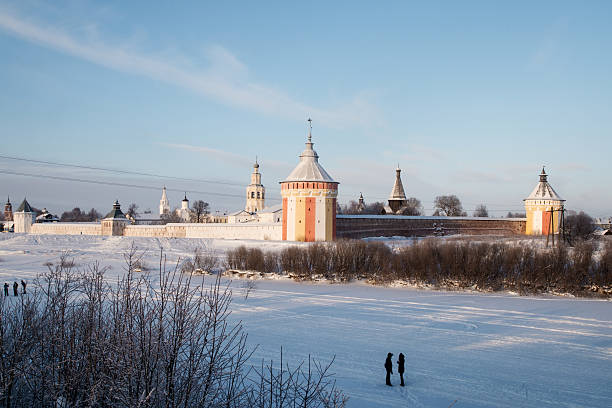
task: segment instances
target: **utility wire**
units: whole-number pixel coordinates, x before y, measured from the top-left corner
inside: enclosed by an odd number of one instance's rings
[[[101,181],[99,180],[91,180],[76,178],[38,174],[17,172],[1,169],[0,170],[0,174],[4,174],[29,177],[42,178],[65,181],[85,183],[103,185],[124,187],[144,189],[159,191],[159,187],[134,184]],[[183,192],[197,194],[241,198],[245,196],[242,194],[235,194],[193,190],[167,189],[169,191]],[[276,202],[281,200],[272,200]]]
[[[0,155],[0,158],[5,159],[41,164],[51,165],[55,166],[76,168],[109,172],[121,174],[128,174],[176,180],[207,183],[239,186],[243,186],[242,183],[231,181],[215,180],[199,179],[162,175],[158,174],[125,170],[90,166],[74,164],[56,162],[31,159],[13,156]]]

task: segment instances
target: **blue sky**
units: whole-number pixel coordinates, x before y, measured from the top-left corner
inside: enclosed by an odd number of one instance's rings
[[[258,156],[271,205],[280,199],[278,185],[297,163],[307,132],[306,118],[313,118],[313,139],[322,164],[340,184],[340,202],[356,199],[361,191],[367,201],[384,201],[393,187],[394,168],[400,163],[406,193],[421,200],[429,214],[436,195],[456,194],[470,213],[482,202],[494,216],[522,210],[522,201],[536,185],[542,164],[546,166],[551,184],[572,209],[583,210],[594,216],[612,216],[610,178],[612,147],[612,2],[571,2],[311,2],[291,5],[286,2],[198,2],[177,4],[144,2],[22,1],[0,3],[0,138],[0,193],[18,203],[26,194],[32,205],[58,212],[77,206],[108,211],[114,199],[156,211],[162,185],[168,185],[171,204],[177,207],[185,189],[190,199],[208,201],[215,210],[235,210],[244,206],[244,187],[248,183],[254,157]],[[175,179],[19,161],[7,156],[167,176]],[[101,181],[108,184],[82,183],[59,178]],[[46,175],[55,179],[22,175]]]

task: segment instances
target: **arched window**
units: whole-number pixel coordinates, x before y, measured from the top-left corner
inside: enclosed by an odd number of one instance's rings
[[[264,192],[262,192],[262,194],[261,198],[264,199]]]
[[[251,198],[254,198],[255,197],[255,193],[253,192],[251,192]]]
[[[257,199],[261,198],[260,197],[260,192],[257,192]]]

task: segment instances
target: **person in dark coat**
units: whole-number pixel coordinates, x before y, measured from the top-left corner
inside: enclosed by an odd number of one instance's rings
[[[9,296],[9,284],[5,282],[4,287],[4,294],[5,296]]]
[[[386,375],[386,385],[391,386],[392,386],[390,379],[390,377],[392,373],[392,362],[391,358],[393,355],[392,353],[388,353],[385,363]]]
[[[19,286],[17,282],[15,281],[13,285],[14,296],[18,296],[18,288]]]
[[[26,289],[27,283],[23,280],[21,280],[21,283],[23,291],[23,292],[21,293],[26,294]]]
[[[404,367],[405,359],[403,353],[400,353],[399,356],[397,363],[398,365],[398,373],[400,374],[401,382],[400,386],[404,386],[404,377],[403,379]]]

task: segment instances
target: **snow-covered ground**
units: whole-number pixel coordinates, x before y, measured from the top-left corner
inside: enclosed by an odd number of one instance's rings
[[[281,345],[287,362],[298,362],[312,355],[324,361],[337,357],[333,368],[339,386],[350,396],[349,407],[447,407],[457,399],[453,407],[612,407],[612,301],[550,297],[521,297],[510,294],[484,294],[376,287],[361,283],[344,284],[298,283],[286,280],[258,280],[246,299],[244,281],[234,280],[233,318],[242,320],[251,345],[259,344],[252,361],[257,364],[261,358],[277,360]],[[80,266],[96,260],[110,267],[109,280],[123,273],[123,254],[133,242],[148,253],[146,263],[153,269],[158,262],[159,246],[163,246],[169,262],[190,255],[194,248],[204,243],[215,247],[221,256],[226,249],[244,245],[276,250],[291,244],[280,242],[69,236],[47,236],[0,234],[0,284],[21,279],[32,279],[45,268],[44,262],[55,262],[63,251],[69,250]],[[392,388],[385,386],[383,365],[387,352],[394,352],[394,362],[401,351],[406,355],[406,387],[399,387],[399,378],[395,374]]]

